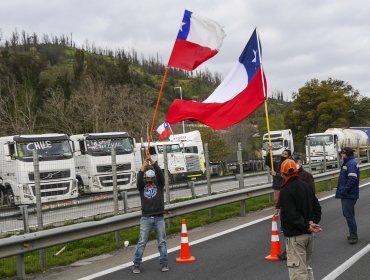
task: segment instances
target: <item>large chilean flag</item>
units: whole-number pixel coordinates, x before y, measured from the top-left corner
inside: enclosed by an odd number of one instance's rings
[[[168,66],[182,69],[192,71],[202,63],[217,54],[222,44],[225,34],[221,26],[216,22],[198,15],[187,10],[185,10],[184,16],[181,24],[180,29],[171,54],[168,64]]]
[[[263,104],[267,87],[265,76],[262,69],[260,54],[262,55],[262,49],[255,29],[252,35],[237,62],[234,66],[231,71],[211,95],[204,102],[199,102],[175,99],[167,112],[166,121],[172,124],[185,120],[198,121],[206,125],[215,129],[224,129],[241,121],[254,112],[257,108]]]

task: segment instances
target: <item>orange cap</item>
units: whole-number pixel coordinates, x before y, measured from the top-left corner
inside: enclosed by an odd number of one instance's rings
[[[282,173],[289,176],[293,175],[293,174],[298,172],[295,161],[290,159],[285,159],[287,160],[284,160],[281,166],[281,173]]]

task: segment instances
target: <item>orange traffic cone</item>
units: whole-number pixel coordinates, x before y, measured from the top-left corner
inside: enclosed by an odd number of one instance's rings
[[[182,221],[181,241],[180,257],[178,258],[176,258],[176,262],[193,262],[197,259],[193,256],[191,256],[187,232],[186,221],[184,218]]]
[[[275,214],[272,218],[272,227],[271,246],[270,255],[266,256],[265,259],[266,260],[271,260],[273,261],[280,260],[280,259],[277,254],[281,254],[281,250],[280,245],[278,228],[277,227],[276,217]]]

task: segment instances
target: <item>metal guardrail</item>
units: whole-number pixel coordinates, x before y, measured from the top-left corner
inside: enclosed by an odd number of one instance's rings
[[[50,229],[32,233],[28,233],[20,236],[14,236],[3,239],[0,239],[0,258],[15,256],[22,256],[26,253],[33,251],[42,249],[57,245],[108,233],[139,225],[139,220],[141,216],[140,211],[126,214],[115,216],[99,221],[86,222],[79,224],[70,225],[59,228]],[[259,186],[246,188],[220,194],[203,197],[191,200],[168,205],[165,208],[166,214],[166,218],[169,218],[230,203],[244,201],[248,199],[272,193],[271,184],[269,183]],[[339,170],[335,170],[328,172],[314,175],[315,181],[318,182],[330,180],[338,176]],[[360,165],[361,170],[370,169],[370,163]],[[17,272],[19,265],[17,261]],[[19,264],[24,266],[24,263]]]
[[[112,193],[102,193],[104,194],[94,195],[95,194],[82,196],[72,200],[63,201],[59,201],[51,203],[46,203],[42,205],[42,212],[53,210],[60,209],[82,205],[87,204],[91,204],[106,201],[112,200],[114,196]],[[21,213],[18,206],[10,208],[0,208],[0,222],[7,219],[12,218],[17,218],[21,217]],[[227,181],[234,180],[238,180],[239,174],[225,176],[212,178],[210,183]],[[188,188],[191,181],[186,181],[170,185],[170,190],[178,189],[183,188]],[[120,191],[120,193],[127,190],[128,196],[133,196],[138,195],[137,187],[129,189]],[[244,178],[257,177],[255,176],[265,175],[266,171],[261,172],[257,172],[248,174],[244,174]],[[28,210],[29,214],[36,214],[36,205],[29,205]],[[197,180],[197,185],[201,184],[205,184],[208,182],[205,180]]]

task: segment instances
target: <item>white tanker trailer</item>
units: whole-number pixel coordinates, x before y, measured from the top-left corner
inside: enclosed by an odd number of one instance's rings
[[[359,148],[361,155],[366,153],[368,143],[369,139],[367,134],[363,131],[355,129],[337,128],[329,128],[323,133],[316,133],[310,134],[306,136],[306,151],[307,163],[310,157],[312,162],[323,161],[324,159],[324,143],[325,145],[325,153],[327,161],[332,161],[337,160],[339,154],[338,151],[343,147],[351,147],[355,152]]]

